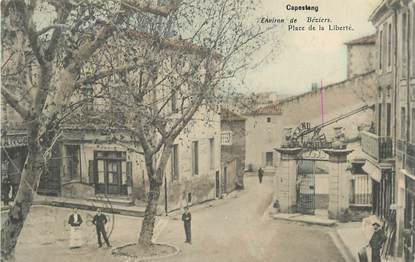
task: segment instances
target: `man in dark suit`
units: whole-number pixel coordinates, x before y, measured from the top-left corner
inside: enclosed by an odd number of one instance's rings
[[[182,216],[182,220],[184,223],[184,227],[185,231],[186,239],[185,243],[187,243],[191,244],[191,215],[188,207],[184,207],[185,211],[183,215]]]
[[[374,232],[369,242],[372,252],[372,262],[381,262],[380,252],[383,245],[386,240],[386,238],[384,234],[380,224],[376,222],[372,224],[372,225],[374,229]]]
[[[260,167],[258,170],[258,172],[259,182],[262,183],[263,175],[264,177],[264,172],[262,168]]]
[[[2,184],[2,199],[4,203],[5,206],[9,205],[10,200],[11,200],[9,195],[12,188],[10,187],[12,186],[10,178],[7,176],[3,179]]]
[[[97,213],[94,217],[92,223],[96,226],[96,230],[98,239],[98,243],[99,247],[102,247],[101,234],[108,247],[112,247],[111,246],[108,239],[105,228],[105,224],[107,223],[107,219],[105,215],[101,213],[101,209],[97,209]]]

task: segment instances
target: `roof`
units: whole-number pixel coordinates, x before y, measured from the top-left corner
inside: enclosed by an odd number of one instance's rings
[[[345,43],[345,45],[349,45],[347,46],[354,45],[366,45],[373,44],[373,46],[376,42],[376,34],[372,34],[370,35],[369,35],[355,39]]]
[[[272,104],[270,105],[266,105],[268,106],[261,107],[255,110],[252,114],[255,115],[281,115],[282,113],[281,107],[280,104]]]
[[[221,120],[232,121],[245,121],[246,119],[238,114],[227,109],[223,108],[221,110]]]

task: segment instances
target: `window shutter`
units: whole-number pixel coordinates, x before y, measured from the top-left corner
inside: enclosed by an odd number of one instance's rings
[[[127,161],[126,172],[127,176],[128,186],[133,186],[132,171],[132,163],[131,161]]]
[[[266,152],[262,152],[262,167],[265,167],[266,165]]]
[[[95,178],[95,161],[93,160],[89,160],[88,162],[89,166],[88,164],[88,170],[89,184],[94,184],[96,183]]]

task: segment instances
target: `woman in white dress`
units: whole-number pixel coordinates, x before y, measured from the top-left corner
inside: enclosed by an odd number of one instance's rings
[[[81,217],[78,213],[78,209],[74,208],[73,212],[69,217],[68,223],[70,226],[71,231],[70,236],[70,248],[78,248],[82,246],[82,236],[80,227],[82,223],[83,222]]]

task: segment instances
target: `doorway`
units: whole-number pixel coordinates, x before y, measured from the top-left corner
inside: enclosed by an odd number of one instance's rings
[[[95,190],[96,189],[96,194],[128,195],[127,174],[126,165],[125,152],[108,152],[98,151],[100,152],[95,152],[96,170],[97,181]]]

